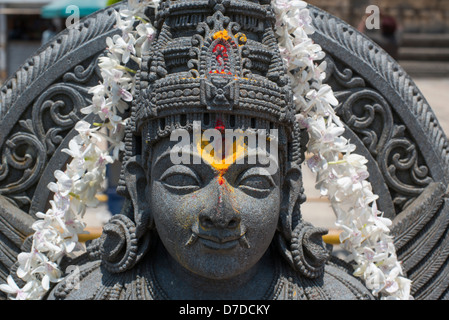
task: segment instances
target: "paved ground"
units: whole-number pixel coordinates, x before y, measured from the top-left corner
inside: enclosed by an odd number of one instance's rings
[[[302,211],[304,219],[314,224],[314,225],[331,229],[335,229],[335,217],[327,199],[321,197],[318,191],[314,187],[315,176],[305,166],[303,171],[305,188],[308,200],[302,207]],[[419,78],[413,79],[434,111],[444,131],[449,134],[449,78]],[[110,214],[104,202],[98,209],[89,211],[84,218],[89,227],[101,227],[105,221],[109,218]]]

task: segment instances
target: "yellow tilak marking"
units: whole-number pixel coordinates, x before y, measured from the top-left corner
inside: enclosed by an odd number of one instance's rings
[[[217,159],[215,156],[215,150],[207,147],[210,145],[210,142],[206,140],[201,140],[197,146],[197,150],[203,160],[210,165],[215,169],[221,173],[223,173],[228,169],[230,165],[234,163],[239,156],[243,156],[247,149],[242,142],[243,138],[240,138],[239,141],[235,141],[232,146],[233,150],[231,154],[225,151],[225,158],[221,159]]]

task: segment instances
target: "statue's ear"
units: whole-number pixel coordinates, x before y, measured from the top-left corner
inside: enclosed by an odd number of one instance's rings
[[[134,219],[136,226],[136,234],[137,238],[140,238],[150,226],[151,222],[151,214],[149,209],[150,205],[146,191],[149,183],[146,173],[142,165],[140,156],[134,156],[127,161],[124,172],[126,185],[133,205],[134,213]]]
[[[299,207],[302,202],[304,202],[303,186],[302,181],[302,174],[299,165],[295,164],[287,163],[282,187],[282,195],[280,215],[281,231],[286,240],[290,241],[293,228],[293,220],[295,212],[299,213]],[[299,220],[301,217],[295,217]]]

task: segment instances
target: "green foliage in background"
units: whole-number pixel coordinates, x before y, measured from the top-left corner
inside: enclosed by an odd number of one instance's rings
[[[107,0],[106,5],[109,6],[122,1],[123,0]]]

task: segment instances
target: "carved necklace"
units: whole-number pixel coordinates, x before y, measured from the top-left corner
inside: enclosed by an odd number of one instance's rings
[[[145,273],[149,277],[142,277],[142,280],[137,282],[140,285],[136,288],[137,290],[137,298],[140,299],[144,297],[148,298],[152,300],[171,300],[168,294],[162,287],[157,278],[154,268],[154,264],[152,261],[146,264]],[[271,282],[269,286],[266,290],[264,294],[261,298],[261,300],[277,300],[282,290],[285,285],[281,278],[281,262],[274,258],[275,270]]]

